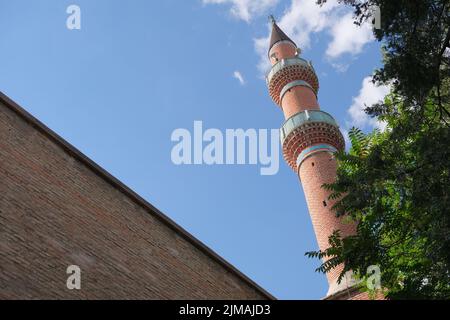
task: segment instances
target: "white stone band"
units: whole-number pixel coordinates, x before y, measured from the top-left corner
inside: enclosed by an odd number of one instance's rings
[[[291,89],[295,87],[300,86],[306,87],[311,89],[316,96],[317,98],[317,96],[314,90],[310,84],[305,81],[301,80],[297,80],[292,82],[291,82],[284,86],[280,94],[280,101],[282,101],[285,94]]]
[[[331,154],[337,153],[337,149],[330,145],[326,144],[321,144],[319,145],[315,145],[306,149],[300,153],[297,159],[297,168],[300,168],[301,165],[306,159],[314,154],[321,152],[327,152]]]

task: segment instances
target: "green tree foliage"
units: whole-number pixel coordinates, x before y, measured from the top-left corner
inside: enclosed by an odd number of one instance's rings
[[[450,115],[449,111],[442,106],[441,85],[443,79],[449,76],[450,57],[448,53],[450,38],[450,0],[339,0],[340,2],[353,7],[355,15],[355,23],[360,24],[374,18],[373,9],[379,7],[381,14],[381,29],[374,29],[374,33],[377,39],[383,43],[384,59],[384,66],[375,72],[374,81],[385,84],[392,84],[396,94],[400,94],[411,105],[417,104],[422,105],[429,96],[430,91],[434,91],[437,101],[436,106],[441,114]],[[328,0],[317,0],[318,4],[323,4]],[[376,111],[371,114],[377,115]]]
[[[358,222],[357,234],[344,238],[336,231],[329,239],[329,250],[306,253],[309,257],[322,258],[324,262],[317,270],[326,273],[341,263],[345,263],[345,271],[352,270],[362,278],[367,277],[367,268],[371,265],[378,265],[382,273],[382,284],[389,299],[450,299],[450,112],[450,82],[449,61],[450,17],[450,0],[341,0],[355,8],[355,21],[359,24],[371,17],[371,7],[375,5],[381,7],[382,29],[374,31],[378,40],[383,42],[384,66],[374,74],[374,82],[392,85],[392,93],[381,103],[367,108],[366,112],[387,124],[387,129],[366,134],[354,127],[349,134],[352,145],[350,151],[337,154],[338,166],[337,179],[335,183],[323,186],[331,192],[330,198],[339,200],[333,208],[336,215]]]

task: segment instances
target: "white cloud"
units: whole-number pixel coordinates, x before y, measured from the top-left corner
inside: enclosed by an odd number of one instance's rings
[[[338,0],[329,0],[322,6],[317,5],[316,0],[291,0],[291,4],[279,20],[280,27],[303,49],[308,49],[311,45],[312,36],[317,33],[327,31],[332,38],[329,44],[326,52],[326,56],[333,67],[340,72],[345,72],[348,67],[348,63],[337,60],[345,54],[349,54],[354,57],[359,54],[367,43],[373,40],[371,25],[367,23],[360,27],[353,24],[353,17],[349,8],[338,3]],[[232,15],[247,22],[251,21],[253,17],[266,13],[271,9],[276,7],[280,0],[201,0],[205,4],[224,4],[230,6],[230,10]],[[267,53],[270,35],[270,23],[267,37],[259,38],[254,40],[255,48],[260,57],[258,68],[261,72],[265,72],[271,67],[267,57]]]
[[[327,48],[326,55],[330,58],[335,59],[344,54],[349,53],[352,55],[356,55],[360,53],[366,44],[374,40],[372,29],[372,27],[369,23],[365,23],[361,26],[354,25],[353,13],[348,13],[339,19],[331,28],[330,32],[333,39]]]
[[[374,118],[369,117],[364,111],[367,107],[377,103],[384,100],[384,97],[389,93],[390,89],[388,86],[376,86],[372,81],[372,77],[366,77],[362,83],[362,87],[360,91],[358,96],[353,98],[353,102],[347,111],[351,118],[351,122],[350,125],[358,127],[362,129],[366,129],[379,128],[383,131],[385,128],[385,123],[383,123]]]
[[[347,150],[348,150],[351,145],[351,141],[349,137],[349,130],[341,128],[340,129],[340,130],[344,138],[345,142],[345,146]]]
[[[293,41],[297,43],[297,45],[303,49],[309,48],[311,43],[311,35],[322,31],[326,28],[331,27],[330,23],[332,22],[331,16],[335,14],[333,12],[338,5],[337,0],[331,0],[322,6],[317,5],[315,1],[309,0],[292,0],[291,5],[281,18],[278,23],[280,27],[286,34],[290,36]],[[255,39],[255,46],[256,50],[260,56],[260,62],[258,66],[259,70],[263,72],[267,71],[270,66],[267,55],[270,38],[270,33],[271,29],[269,24],[269,33],[267,37]]]
[[[337,72],[344,73],[347,71],[350,65],[348,63],[342,62],[336,62],[330,61],[332,66]]]
[[[274,7],[278,4],[279,0],[203,0],[203,4],[228,4],[232,6],[230,10],[233,16],[245,21],[248,22],[255,16],[260,15],[266,12],[270,9]]]
[[[237,71],[236,70],[233,74],[233,77],[237,79],[241,85],[245,85],[245,80],[242,75],[241,72]]]
[[[353,55],[359,54],[367,43],[373,40],[371,28],[369,24],[359,27],[354,24],[352,14],[347,7],[343,6],[336,0],[330,0],[325,4],[321,6],[317,5],[315,0],[292,0],[291,5],[281,18],[279,22],[280,27],[288,34],[297,45],[303,49],[308,49],[311,45],[312,36],[317,33],[328,31],[332,38],[327,50],[326,55],[334,68],[341,72],[346,72],[348,64],[335,61],[347,52]],[[268,37],[255,39],[255,48],[260,57],[260,61],[258,67],[260,71],[264,72],[268,70],[270,66],[267,56],[267,51],[269,43],[270,35],[266,36]]]

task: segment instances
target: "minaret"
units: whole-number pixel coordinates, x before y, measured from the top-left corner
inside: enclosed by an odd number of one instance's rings
[[[279,27],[272,16],[272,31],[268,56],[272,64],[272,68],[266,78],[270,94],[275,103],[281,107],[286,120],[281,129],[280,134],[284,157],[288,164],[297,174],[302,184],[315,233],[320,249],[325,251],[329,246],[328,239],[334,230],[340,230],[343,237],[355,233],[355,225],[344,223],[331,209],[335,202],[328,200],[329,193],[322,188],[323,183],[332,183],[336,177],[337,162],[334,157],[334,153],[339,150],[343,150],[345,146],[344,140],[337,123],[331,115],[321,110],[318,101],[319,82],[312,64],[300,57],[301,50],[297,46]],[[343,268],[337,268],[327,274],[329,289],[327,296],[333,295],[353,285],[351,277],[347,277],[338,285],[337,280]]]

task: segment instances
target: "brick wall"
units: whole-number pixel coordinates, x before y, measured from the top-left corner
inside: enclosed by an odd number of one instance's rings
[[[140,198],[100,169],[5,97],[0,94],[0,299],[22,298],[27,299],[45,298],[52,299],[132,299],[266,299],[272,297],[161,214]],[[79,265],[82,271],[81,290],[70,291],[66,287],[66,268],[70,265]]]

